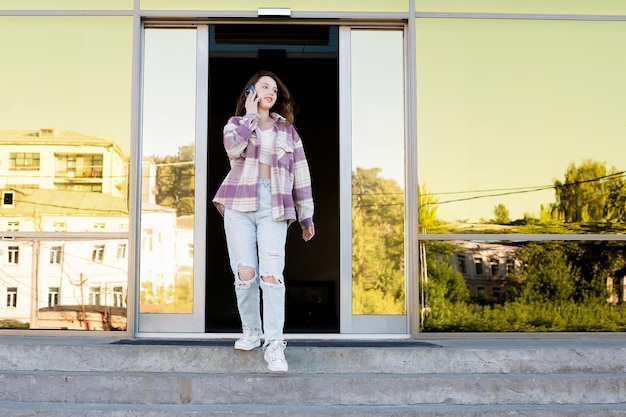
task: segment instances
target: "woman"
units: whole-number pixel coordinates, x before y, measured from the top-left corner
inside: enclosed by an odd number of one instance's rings
[[[274,73],[262,71],[255,74],[248,82],[239,97],[235,115],[229,119],[223,130],[224,146],[232,167],[217,192],[213,201],[224,217],[224,225],[231,268],[235,279],[235,289],[243,336],[235,342],[235,349],[251,350],[260,345],[261,328],[264,334],[264,357],[271,371],[284,372],[289,368],[284,356],[285,343],[283,333],[285,310],[285,286],[283,277],[286,236],[288,226],[298,219],[302,232],[302,238],[308,242],[315,234],[313,219],[314,208],[309,168],[301,140],[293,124],[294,118],[291,96],[287,88]],[[260,291],[263,298],[263,325],[260,310]]]

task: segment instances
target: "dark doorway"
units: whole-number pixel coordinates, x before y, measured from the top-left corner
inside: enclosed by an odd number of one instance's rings
[[[214,25],[210,26],[209,75],[208,200],[207,227],[206,332],[240,332],[240,324],[235,301],[232,273],[230,269],[224,236],[222,218],[210,201],[230,167],[222,143],[222,129],[228,118],[234,114],[237,96],[253,73],[259,70],[268,70],[277,74],[290,90],[299,108],[295,118],[295,125],[302,138],[311,169],[315,206],[316,237],[308,243],[302,242],[300,226],[296,223],[291,225],[288,232],[285,277],[287,291],[285,331],[293,333],[339,333],[339,146],[338,79],[338,26],[257,24],[253,25]]]

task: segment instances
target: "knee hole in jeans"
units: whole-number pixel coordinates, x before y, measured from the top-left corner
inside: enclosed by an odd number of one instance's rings
[[[262,281],[268,284],[280,285],[284,284],[282,282],[278,280],[275,276],[271,275],[265,275],[261,277],[261,279]]]
[[[239,280],[238,285],[241,288],[250,288],[250,283],[254,278],[256,274],[255,268],[250,266],[239,264],[238,267],[238,276]]]

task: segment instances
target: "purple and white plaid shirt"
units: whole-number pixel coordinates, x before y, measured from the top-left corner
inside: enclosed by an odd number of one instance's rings
[[[286,221],[290,224],[297,219],[303,229],[313,224],[314,205],[309,167],[301,140],[294,126],[288,123],[285,118],[276,113],[270,113],[275,122],[273,130],[276,135],[275,147],[272,149],[270,170],[271,174],[272,212],[273,219],[277,221]],[[244,116],[235,116],[230,118],[224,128],[224,146],[231,163],[231,168],[212,201],[223,215],[224,207],[241,212],[249,212],[258,210],[257,187],[258,181],[260,144],[257,138],[259,134],[257,127],[259,119],[257,113],[248,113]]]

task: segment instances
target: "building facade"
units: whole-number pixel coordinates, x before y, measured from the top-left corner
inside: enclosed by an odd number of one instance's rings
[[[56,2],[0,0],[0,36],[13,42],[0,44],[0,115],[1,256],[0,323],[30,334],[67,329],[120,331],[129,337],[224,337],[240,332],[221,219],[210,200],[229,168],[220,133],[247,81],[258,70],[272,70],[286,83],[299,107],[295,121],[311,166],[318,236],[306,245],[299,241],[297,226],[290,227],[287,251],[287,333],[292,337],[416,338],[424,328],[424,311],[430,311],[425,289],[438,273],[426,260],[445,257],[465,280],[469,296],[499,298],[506,290],[506,276],[511,272],[572,283],[571,302],[590,302],[582,293],[607,300],[606,282],[625,266],[623,239],[626,204],[623,153],[626,61],[618,57],[626,42],[626,7],[621,0],[557,0],[548,2],[469,0],[311,1],[127,0],[61,0]],[[551,253],[563,263],[544,268],[536,266],[553,258],[536,254]],[[448,243],[464,248],[450,255]],[[542,271],[566,271],[557,278]]]

